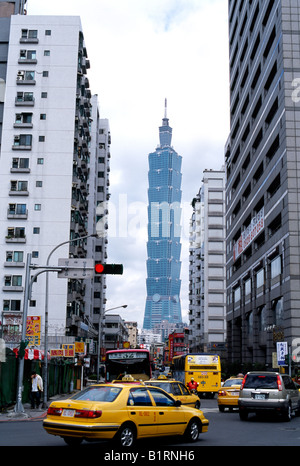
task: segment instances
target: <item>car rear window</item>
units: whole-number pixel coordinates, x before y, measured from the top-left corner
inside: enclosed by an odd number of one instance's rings
[[[73,396],[72,399],[81,400],[93,401],[102,402],[113,402],[122,390],[121,388],[104,386],[95,387],[91,387],[86,389]]]
[[[248,373],[244,386],[244,388],[262,389],[264,388],[269,389],[277,389],[278,387],[277,382],[277,378],[276,374],[265,375],[249,374]]]
[[[243,379],[230,379],[226,380],[223,386],[226,387],[230,387],[234,385],[241,385]]]

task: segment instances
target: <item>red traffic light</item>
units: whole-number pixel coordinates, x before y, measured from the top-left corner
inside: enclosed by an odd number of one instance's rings
[[[104,265],[102,264],[95,264],[95,272],[98,273],[103,273],[104,271]]]
[[[115,274],[113,275],[119,274],[123,274],[123,265],[121,264],[106,264],[96,263],[95,266],[95,273],[98,274]]]

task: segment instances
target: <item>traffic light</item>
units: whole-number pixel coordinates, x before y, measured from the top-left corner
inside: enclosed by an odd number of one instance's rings
[[[95,266],[95,273],[104,275],[105,274],[123,274],[123,265],[121,264],[108,264],[96,263]]]

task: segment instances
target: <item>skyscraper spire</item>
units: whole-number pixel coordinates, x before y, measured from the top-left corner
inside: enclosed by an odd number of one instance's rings
[[[165,108],[164,117],[162,121],[162,125],[159,129],[159,131],[160,143],[161,147],[167,146],[171,146],[172,134],[172,129],[169,125],[169,120],[167,116],[167,98],[165,98]]]

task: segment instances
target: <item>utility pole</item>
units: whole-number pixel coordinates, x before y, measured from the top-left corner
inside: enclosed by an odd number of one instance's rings
[[[25,353],[24,355],[26,343],[25,342],[26,336],[27,318],[28,310],[29,288],[30,278],[31,254],[27,254],[25,286],[23,309],[22,329],[21,344],[19,354],[18,380],[17,387],[17,401],[15,407],[15,413],[24,413],[24,408],[22,404],[23,383],[24,367],[24,359]]]

